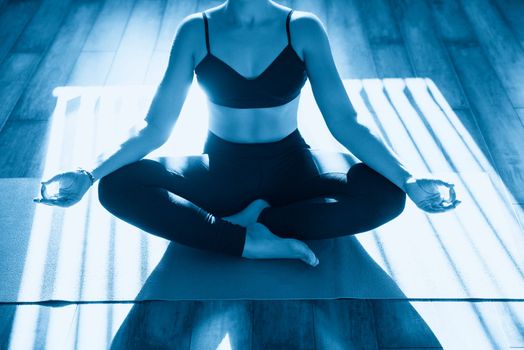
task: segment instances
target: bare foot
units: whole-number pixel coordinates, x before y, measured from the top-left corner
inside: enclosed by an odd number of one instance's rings
[[[247,226],[247,234],[242,257],[254,259],[270,259],[274,258],[295,259],[299,259],[314,267],[318,265],[319,261],[312,250],[303,242],[299,240],[290,238],[282,238],[274,234],[264,225],[260,223],[254,223]]]
[[[252,202],[245,208],[241,211],[235,214],[221,218],[227,221],[246,227],[249,225],[257,222],[257,219],[263,209],[270,206],[268,202],[262,199],[257,199]]]

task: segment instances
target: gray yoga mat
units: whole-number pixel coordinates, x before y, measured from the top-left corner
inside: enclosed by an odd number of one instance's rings
[[[149,235],[112,216],[98,202],[96,186],[76,205],[66,209],[33,204],[31,200],[38,192],[40,179],[22,178],[0,180],[0,281],[0,302],[57,300],[88,301],[207,299],[312,299],[335,298],[438,298],[461,299],[467,298],[510,299],[524,299],[523,263],[524,259],[524,236],[514,215],[513,208],[486,173],[435,174],[456,183],[457,193],[464,202],[453,212],[435,215],[423,213],[409,201],[401,216],[373,231],[329,240],[307,242],[320,258],[320,266],[313,268],[295,260],[250,260],[196,250]]]

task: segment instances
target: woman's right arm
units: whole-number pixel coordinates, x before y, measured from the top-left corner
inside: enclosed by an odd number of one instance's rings
[[[185,100],[193,79],[195,44],[199,36],[203,36],[203,24],[201,15],[197,13],[186,17],[179,26],[174,36],[166,70],[152,101],[145,119],[146,125],[120,145],[116,151],[107,151],[99,155],[88,169],[93,176],[95,181],[116,170],[128,164],[141,159],[155,149],[159,147],[167,141],[176,122]],[[86,173],[77,170],[57,174],[47,181],[43,181],[41,190],[42,198],[33,198],[35,202],[49,205],[70,206],[79,201],[92,184]],[[56,181],[59,185],[58,194],[49,196],[45,195],[47,185]]]
[[[117,151],[108,156],[104,153],[98,156],[91,168],[95,181],[127,164],[141,159],[152,151],[165,143],[169,137],[180,113],[193,79],[195,38],[200,34],[202,17],[198,14],[194,14],[185,18],[179,26],[173,40],[167,68],[152,101],[145,119],[148,124],[120,145]]]

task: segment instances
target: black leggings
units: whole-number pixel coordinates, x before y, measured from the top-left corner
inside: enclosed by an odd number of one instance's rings
[[[258,198],[265,199],[271,206],[263,210],[258,220],[278,236],[305,240],[332,238],[371,230],[393,219],[403,211],[406,199],[405,193],[386,178],[363,163],[358,163],[348,166],[348,172],[324,173],[316,163],[310,148],[297,130],[280,141],[265,143],[237,143],[226,141],[209,131],[203,155],[173,158],[168,165],[149,159],[143,159],[124,166],[100,179],[98,190],[100,203],[113,215],[149,233],[195,248],[241,256],[246,238],[246,228],[226,221],[221,218],[236,213]]]

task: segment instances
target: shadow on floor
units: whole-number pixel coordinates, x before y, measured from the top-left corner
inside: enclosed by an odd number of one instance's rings
[[[153,348],[186,349],[190,348],[201,349],[305,349],[309,348],[328,349],[376,349],[383,346],[408,347],[442,347],[428,325],[408,300],[360,299],[317,299],[315,300],[205,300],[153,301],[137,302],[131,309],[112,341],[111,349],[138,349]],[[381,278],[380,285],[388,285],[389,290],[396,290],[396,298],[401,299],[405,297],[388,274],[369,257],[368,263],[375,265],[369,268],[382,273],[374,273],[374,278]],[[154,279],[148,279],[142,290],[152,287],[147,284]],[[365,253],[364,247],[360,246],[360,250]],[[157,267],[162,265],[162,260]]]

